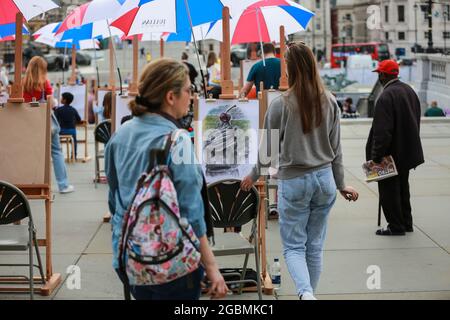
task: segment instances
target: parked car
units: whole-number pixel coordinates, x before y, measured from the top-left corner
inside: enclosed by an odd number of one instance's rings
[[[230,57],[232,64],[234,67],[238,67],[240,65],[240,61],[243,60],[247,59],[247,45],[245,44],[240,44],[236,45],[233,45],[231,48],[231,57]]]
[[[90,55],[84,52],[81,52],[77,51],[76,54],[76,61],[77,65],[86,66],[87,66],[91,65],[91,61],[92,59]]]
[[[68,70],[70,65],[70,60],[68,55],[64,56],[64,54],[60,54],[56,53],[58,54],[48,54],[44,56],[44,58],[47,62],[48,66],[47,67],[48,71],[59,71],[65,69],[63,70]],[[65,57],[65,61],[64,63],[64,59]]]
[[[240,63],[241,60],[250,59],[252,47],[252,43],[248,43],[244,44],[240,44],[234,45],[231,48],[231,56],[230,58],[233,65],[233,66],[237,67],[241,64]],[[261,54],[261,48],[260,43],[256,43],[256,49],[258,58]]]

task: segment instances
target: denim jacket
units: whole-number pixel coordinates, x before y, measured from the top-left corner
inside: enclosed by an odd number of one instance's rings
[[[176,125],[162,116],[154,114],[146,114],[140,117],[136,117],[122,125],[118,131],[112,136],[105,149],[105,169],[109,186],[109,196],[108,201],[109,209],[113,216],[111,220],[112,228],[113,268],[118,269],[119,240],[122,230],[122,222],[124,214],[128,208],[135,192],[136,183],[140,176],[148,169],[150,150],[156,148],[163,148],[168,134],[178,129]],[[177,194],[181,216],[187,218],[199,238],[207,232],[204,217],[204,205],[202,200],[201,191],[203,183],[203,177],[201,167],[196,160],[191,140],[187,132],[182,133],[173,145],[169,164],[169,168],[172,174],[172,178]],[[174,156],[181,156],[185,162],[175,161]]]

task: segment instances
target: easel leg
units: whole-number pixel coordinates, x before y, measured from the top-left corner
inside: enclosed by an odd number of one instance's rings
[[[273,295],[273,286],[269,275],[267,271],[266,243],[265,241],[266,223],[266,195],[264,182],[258,186],[258,190],[260,195],[260,209],[258,217],[258,250],[259,250],[258,254],[261,259],[261,274],[260,274],[262,281],[264,294],[269,295]]]
[[[51,193],[49,195],[49,199],[45,199],[46,220],[46,275],[48,281],[51,277],[52,273],[51,248],[51,205],[50,201]]]

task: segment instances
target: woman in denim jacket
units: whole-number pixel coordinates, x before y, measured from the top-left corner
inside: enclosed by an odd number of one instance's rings
[[[192,89],[187,68],[181,63],[171,59],[159,59],[147,65],[141,76],[139,86],[139,96],[130,105],[134,117],[123,125],[113,136],[106,147],[105,156],[106,173],[110,190],[108,199],[110,211],[113,215],[112,224],[113,267],[118,270],[118,261],[119,241],[124,214],[131,203],[137,181],[148,166],[151,149],[162,148],[168,135],[179,128],[178,120],[188,113]],[[211,282],[210,293],[213,298],[221,298],[226,294],[227,288],[208,243],[207,238],[202,195],[203,177],[201,167],[195,159],[192,142],[186,130],[174,144],[173,150],[184,159],[181,163],[175,160],[173,155],[169,167],[177,194],[181,216],[187,218],[200,241],[201,260],[208,278]],[[136,299],[166,300],[171,299],[199,299],[201,291],[200,283],[203,278],[203,267],[199,268],[190,274],[165,284],[148,286],[131,286],[131,292]]]
[[[289,90],[272,102],[266,114],[264,127],[268,132],[263,137],[260,149],[260,155],[267,155],[266,150],[262,150],[263,146],[271,146],[270,137],[277,133],[279,146],[276,150],[280,154],[271,154],[272,161],[267,164],[258,164],[250,175],[244,179],[241,185],[242,189],[248,190],[261,174],[262,165],[278,168],[279,190],[278,202],[280,217],[280,230],[285,258],[290,274],[296,285],[297,293],[302,300],[316,300],[313,294],[317,286],[322,268],[322,256],[328,216],[336,198],[336,188],[345,199],[356,201],[359,195],[353,188],[344,184],[344,171],[340,139],[340,110],[333,96],[323,87],[312,51],[304,43],[290,45],[286,54],[287,67],[289,76]]]

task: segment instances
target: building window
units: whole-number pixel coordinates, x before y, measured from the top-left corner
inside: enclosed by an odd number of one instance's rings
[[[420,5],[421,11],[422,11],[424,20],[427,20],[428,18],[428,6],[426,5]]]
[[[445,31],[447,32],[443,32],[443,38],[446,39],[450,39],[450,31]]]
[[[385,32],[385,36],[386,40],[389,40],[389,32]]]
[[[398,8],[398,22],[405,22],[405,6],[403,5],[399,5]]]
[[[398,32],[398,40],[405,40],[405,32]]]
[[[385,6],[385,22],[389,22],[389,7],[387,6]]]
[[[316,8],[319,9],[320,9],[321,5],[321,0],[316,0]]]
[[[318,19],[316,21],[316,30],[321,30],[321,21],[322,20]]]
[[[426,39],[430,38],[427,36],[429,35],[427,30],[424,34],[424,38]]]

